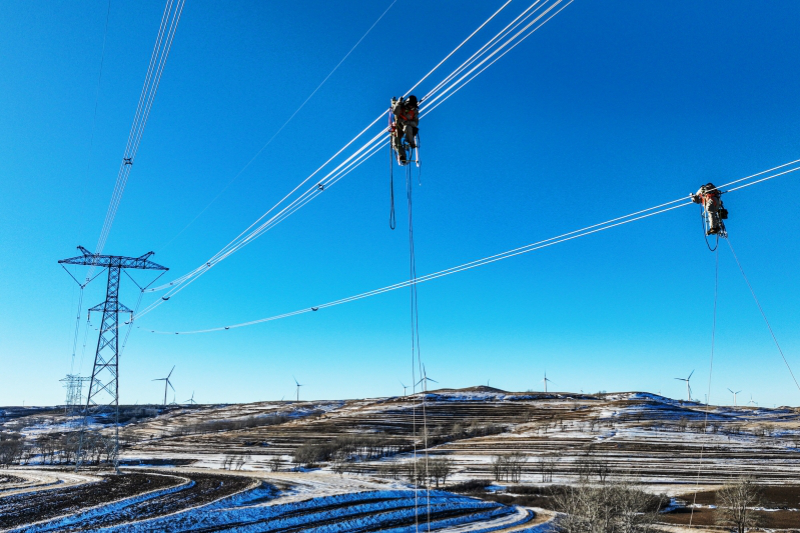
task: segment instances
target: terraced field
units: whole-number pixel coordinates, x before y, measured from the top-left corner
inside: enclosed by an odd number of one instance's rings
[[[481,387],[465,391],[443,391],[427,394],[425,409],[429,453],[449,457],[455,465],[456,479],[491,478],[493,457],[517,452],[525,456],[522,481],[542,481],[542,464],[547,461],[553,480],[569,482],[581,475],[582,461],[588,456],[603,463],[610,473],[632,476],[648,483],[681,484],[695,482],[699,471],[703,483],[721,483],[733,475],[756,473],[766,481],[800,480],[800,412],[793,409],[769,409],[710,407],[707,415],[702,404],[675,401],[651,395],[546,395],[539,393],[508,393]],[[277,458],[288,468],[295,450],[303,444],[328,442],[342,435],[368,435],[379,437],[388,449],[410,451],[416,438],[419,450],[426,448],[422,435],[422,408],[419,396],[347,402],[331,410],[329,403],[317,408],[314,403],[288,404],[310,414],[282,424],[193,435],[167,436],[188,423],[180,417],[196,417],[197,413],[174,416],[170,421],[156,420],[137,430],[142,435],[161,424],[161,438],[144,439],[125,453],[130,457],[184,458],[192,457],[209,466],[220,466],[226,456],[234,455],[246,458],[243,469],[270,469],[270,459]],[[359,461],[348,466],[350,472],[373,474],[388,461],[407,461],[409,453],[398,453],[378,461]],[[287,404],[268,404],[261,416],[287,409]],[[480,436],[480,428],[489,429],[492,434]],[[467,433],[468,428],[476,428],[477,437]]]
[[[99,481],[89,481],[82,485],[33,491],[0,498],[0,530],[17,532],[124,531],[219,531],[238,532],[251,531],[288,533],[306,531],[330,532],[413,531],[418,523],[430,524],[432,530],[499,531],[535,531],[535,513],[524,508],[436,491],[398,489],[362,490],[366,485],[323,476],[284,474],[272,479],[183,470],[170,475],[148,471],[101,477]],[[292,477],[306,478],[293,483]],[[379,485],[367,483],[367,487],[374,488]]]
[[[110,476],[98,471],[74,472],[49,468],[14,467],[0,477],[0,527],[13,531],[415,531],[417,522],[430,523],[433,531],[544,531],[552,514],[526,505],[550,507],[552,500],[524,496],[533,488],[615,479],[632,481],[650,492],[681,496],[701,489],[693,524],[713,523],[713,491],[741,474],[750,474],[781,500],[772,499],[775,508],[760,512],[776,528],[800,522],[800,450],[800,411],[790,408],[765,409],[700,405],[643,393],[591,395],[576,394],[509,393],[486,387],[457,390],[442,390],[415,396],[332,402],[269,402],[241,405],[146,408],[149,414],[129,421],[124,428],[123,464],[143,467],[124,467],[125,476]],[[447,458],[449,473],[439,480],[442,490],[415,489],[409,476],[414,457]],[[493,484],[488,491],[460,495],[447,492],[447,487],[469,480]],[[662,517],[663,528],[685,523],[687,504]],[[495,468],[498,460],[514,456],[518,466],[514,479]],[[316,460],[299,459],[302,450],[328,450]],[[25,433],[25,416],[13,417],[16,430]]]

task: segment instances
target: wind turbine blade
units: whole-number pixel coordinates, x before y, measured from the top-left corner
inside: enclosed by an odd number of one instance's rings
[[[428,377],[424,378],[427,379],[427,380],[435,383],[439,383],[439,382],[431,378],[426,378]]]
[[[175,391],[175,390],[172,384],[170,383],[172,382],[167,381],[167,383],[172,390]]]
[[[174,365],[167,377],[167,379],[170,377],[173,372],[175,368],[175,367]]]
[[[693,370],[690,374],[688,378],[687,377],[687,382],[690,379],[693,374],[695,370]]]
[[[733,393],[734,394],[735,394],[734,391],[733,392],[730,388],[726,389],[730,391],[729,392]]]
[[[297,381],[295,377],[296,376],[292,376],[297,386],[301,386],[300,385]]]

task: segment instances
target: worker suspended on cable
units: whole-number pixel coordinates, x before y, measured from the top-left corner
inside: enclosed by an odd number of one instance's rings
[[[725,236],[725,228],[722,220],[727,218],[727,210],[723,207],[721,199],[721,192],[711,183],[701,186],[697,193],[689,195],[694,203],[700,204],[704,207],[707,228],[706,235],[712,235],[717,234]]]
[[[416,137],[418,132],[419,116],[418,102],[415,95],[410,95],[406,98],[392,98],[392,112],[394,116],[394,122],[392,126],[393,143],[398,155],[401,164],[407,163],[406,150],[403,141],[403,137],[408,147],[412,149],[416,148]]]

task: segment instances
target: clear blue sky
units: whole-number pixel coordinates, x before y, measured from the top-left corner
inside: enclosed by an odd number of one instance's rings
[[[423,185],[415,189],[417,272],[425,274],[678,198],[708,181],[727,182],[800,157],[800,4],[794,1],[577,2],[422,121]],[[173,239],[249,161],[391,3],[335,1],[218,2],[188,0],[143,139],[105,253],[136,256],[152,249],[173,278],[204,262],[349,140],[497,9],[503,2],[399,1],[280,135],[188,230]],[[295,374],[306,398],[347,398],[398,394],[411,378],[407,290],[262,325],[206,335],[166,336],[145,333],[145,329],[182,330],[221,326],[304,308],[404,280],[408,276],[406,216],[402,184],[397,185],[398,229],[388,229],[388,154],[381,152],[309,205],[142,319],[121,361],[121,401],[159,402],[162,378],[174,364],[178,401],[239,402],[293,397]],[[163,9],[161,1],[112,2],[93,140],[92,131],[107,2],[0,2],[0,342],[0,405],[63,403],[59,381],[69,369],[78,290],[56,260],[77,255],[77,244],[93,248],[99,236]],[[422,354],[430,376],[449,388],[487,383],[508,390],[540,390],[544,371],[552,380],[551,391],[645,390],[682,398],[684,383],[672,379],[692,372],[694,395],[702,399],[708,385],[715,259],[703,243],[698,208],[690,207],[423,285],[419,287]],[[726,196],[729,235],[790,363],[800,372],[799,176],[794,174]],[[800,404],[800,397],[726,246],[722,245],[712,402],[731,402],[728,386],[763,405]],[[462,60],[528,4],[517,0],[456,59]],[[85,293],[89,306],[103,300],[102,276]],[[133,307],[138,291],[125,277],[120,300]],[[80,372],[89,373],[96,337],[90,338]]]

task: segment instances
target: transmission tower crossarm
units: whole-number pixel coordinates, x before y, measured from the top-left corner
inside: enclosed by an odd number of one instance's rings
[[[57,261],[61,264],[69,264],[104,267],[121,268],[127,269],[168,270],[168,268],[151,261],[149,259],[155,252],[148,252],[138,257],[131,257],[115,256],[94,254],[90,252],[82,246],[77,246],[83,255]]]
[[[120,302],[116,301],[116,311],[124,313],[133,313],[133,311],[128,307]],[[93,307],[88,310],[90,312],[103,312],[106,308],[107,302],[103,302]]]

